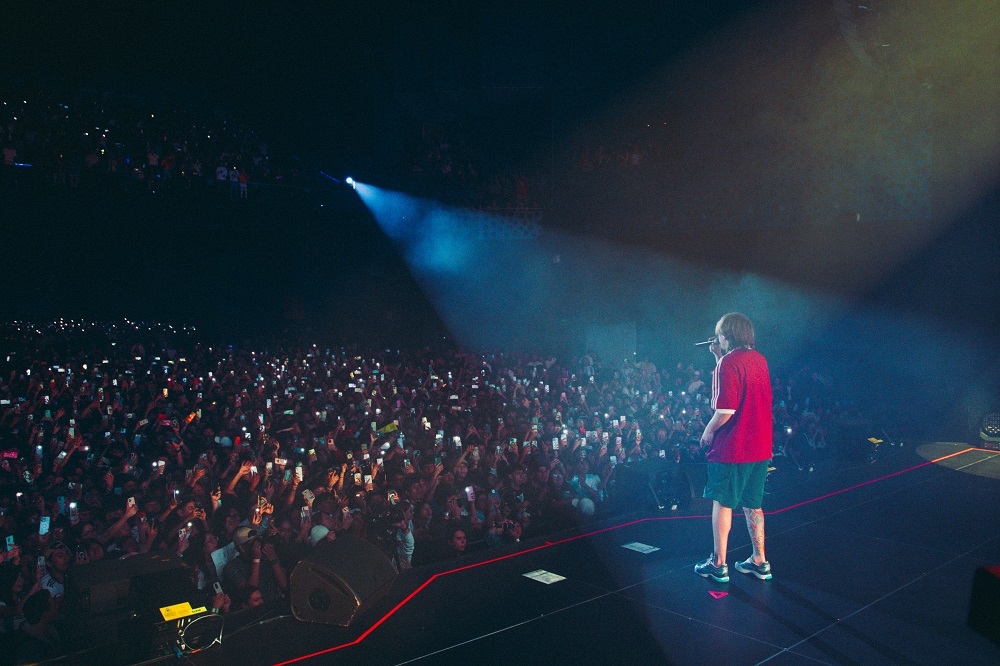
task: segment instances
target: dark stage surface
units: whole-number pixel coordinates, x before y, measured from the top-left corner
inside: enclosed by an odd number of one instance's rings
[[[734,519],[729,556],[731,583],[718,585],[696,576],[691,568],[711,550],[710,521],[702,505],[698,515],[661,514],[623,523],[592,525],[588,531],[524,545],[520,550],[401,575],[388,595],[346,629],[303,623],[287,616],[242,629],[230,628],[222,644],[182,660],[195,664],[509,664],[513,663],[840,664],[1000,664],[1000,648],[965,625],[974,572],[979,565],[1000,563],[1000,453],[943,443],[891,449],[875,464],[819,468],[814,474],[773,478],[767,500],[767,550],[775,577],[767,582],[737,573],[732,564],[752,552],[745,527]],[[546,585],[523,575],[543,568],[566,579]],[[622,547],[634,541],[660,549],[645,555]]]

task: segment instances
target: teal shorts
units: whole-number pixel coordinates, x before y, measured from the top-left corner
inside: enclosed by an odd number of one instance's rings
[[[707,463],[707,482],[703,496],[719,502],[723,507],[734,508],[740,506],[751,509],[759,509],[762,505],[765,481],[770,460],[750,463]]]

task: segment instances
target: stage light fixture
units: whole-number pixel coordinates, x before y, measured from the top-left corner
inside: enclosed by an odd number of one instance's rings
[[[984,445],[990,448],[996,448],[1000,442],[1000,410],[996,409],[991,409],[984,413],[980,422],[980,436]]]

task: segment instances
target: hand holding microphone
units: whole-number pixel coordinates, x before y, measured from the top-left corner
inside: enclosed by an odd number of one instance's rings
[[[715,356],[717,360],[722,358],[726,354],[722,350],[718,336],[714,336],[702,342],[695,343],[695,346],[702,346],[709,345],[709,351]]]

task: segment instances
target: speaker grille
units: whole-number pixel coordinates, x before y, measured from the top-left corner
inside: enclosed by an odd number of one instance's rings
[[[379,549],[369,542],[353,537],[339,537],[334,541],[319,545],[295,567],[290,578],[290,594],[293,614],[300,620],[343,626],[348,626],[356,616],[368,608],[389,589],[397,574],[394,566]]]

